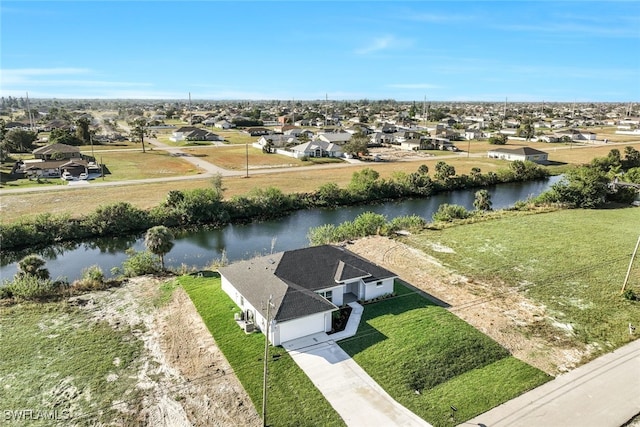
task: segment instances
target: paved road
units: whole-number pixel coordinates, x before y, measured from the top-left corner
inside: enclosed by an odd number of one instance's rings
[[[640,339],[582,366],[483,414],[461,425],[462,426],[515,427],[548,426],[553,427],[620,427],[640,412]]]

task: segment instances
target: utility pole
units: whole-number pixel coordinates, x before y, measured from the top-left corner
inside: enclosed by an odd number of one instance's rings
[[[246,176],[244,177],[248,178],[249,176],[249,158],[248,143],[246,143]]]
[[[640,246],[640,234],[634,250],[634,251],[632,255],[623,285],[621,290],[621,294],[624,293],[627,284],[631,271],[633,263],[633,261],[637,253]]]
[[[263,427],[267,427],[267,380],[268,368],[269,344],[270,315],[270,308],[272,304],[272,295],[270,295],[267,305],[266,321],[265,340],[264,358],[263,379],[263,392],[262,409]]]

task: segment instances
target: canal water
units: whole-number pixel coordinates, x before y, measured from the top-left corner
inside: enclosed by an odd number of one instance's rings
[[[438,194],[426,199],[415,199],[334,209],[318,209],[298,211],[279,219],[245,224],[232,224],[220,229],[191,231],[177,234],[172,251],[164,257],[167,267],[178,267],[182,265],[197,268],[203,268],[224,255],[230,262],[259,255],[305,247],[309,244],[307,235],[310,228],[326,224],[337,224],[352,220],[360,214],[369,211],[385,215],[389,219],[406,215],[418,215],[430,221],[434,213],[442,203],[462,205],[469,210],[473,209],[474,194],[479,189],[469,189]],[[65,278],[71,281],[80,277],[84,268],[93,265],[99,265],[108,277],[113,267],[120,267],[127,256],[125,252],[128,248],[144,250],[143,235],[126,237],[93,239],[85,242],[55,245],[39,250],[3,254],[0,260],[0,280],[11,279],[16,272],[18,260],[29,253],[37,253],[45,258],[52,278]],[[519,183],[502,184],[488,189],[495,210],[512,206],[517,202],[533,197],[550,188],[561,177],[552,177],[547,180]]]

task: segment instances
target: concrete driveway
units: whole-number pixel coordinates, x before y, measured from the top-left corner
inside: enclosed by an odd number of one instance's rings
[[[283,343],[283,346],[342,418],[348,426],[382,426],[431,427],[428,423],[397,402],[390,396],[345,352],[336,344],[333,338],[324,333],[320,333],[299,339]],[[341,339],[354,334],[362,312],[362,307],[356,304],[344,333],[334,338]]]

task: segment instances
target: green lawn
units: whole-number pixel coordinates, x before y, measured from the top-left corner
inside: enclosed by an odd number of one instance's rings
[[[640,209],[634,208],[596,210],[567,210],[523,216],[509,215],[493,220],[451,227],[441,230],[430,230],[403,240],[435,257],[456,272],[477,280],[500,281],[513,286],[521,286],[527,297],[547,308],[548,320],[544,329],[522,332],[549,336],[560,336],[575,343],[596,343],[601,352],[607,352],[634,339],[628,332],[628,323],[640,324],[640,303],[626,300],[619,294],[639,232]],[[636,258],[628,287],[640,295],[640,261]],[[454,251],[450,253],[438,251],[438,245],[450,248]]]
[[[396,282],[395,288],[397,296],[380,302],[366,305],[357,335],[339,342],[340,346],[396,400],[435,426],[451,425],[451,405],[457,408],[456,421],[469,419],[549,380],[548,375],[510,356],[507,350],[454,315]]]
[[[141,391],[136,388],[139,357],[144,342],[133,337],[129,329],[116,330],[104,322],[97,323],[81,311],[69,307],[64,303],[53,302],[36,304],[28,303],[7,307],[0,307],[0,400],[3,410],[57,411],[60,418],[69,420],[80,425],[108,424],[131,425],[137,422],[136,414],[141,408]],[[52,421],[43,419],[38,421],[30,421],[29,425],[42,426],[52,425]],[[133,412],[127,414],[119,411],[115,406],[119,403]],[[110,375],[115,380],[107,380]]]
[[[193,302],[220,349],[225,356],[259,412],[262,408],[264,335],[257,333],[246,335],[234,321],[234,313],[241,311],[221,289],[219,276],[211,274],[213,277],[198,278],[190,276],[183,276],[178,279]],[[267,423],[274,426],[337,426],[344,425],[342,420],[312,383],[306,375],[295,363],[284,349],[277,347],[270,350]]]

